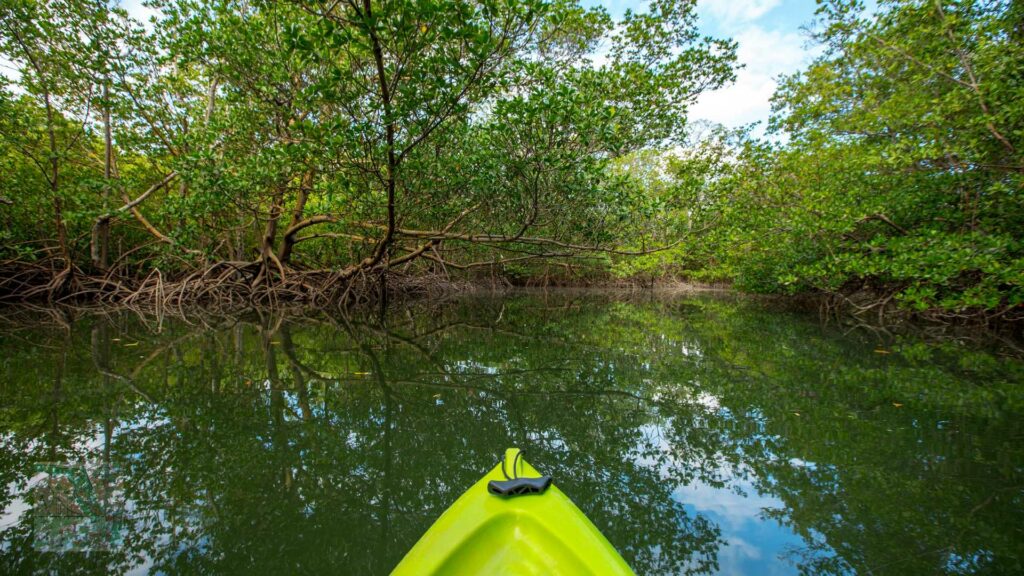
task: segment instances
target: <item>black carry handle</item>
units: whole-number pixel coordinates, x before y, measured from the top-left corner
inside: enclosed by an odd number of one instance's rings
[[[541,476],[532,478],[517,478],[501,481],[497,480],[493,480],[488,483],[488,491],[492,494],[502,496],[517,496],[527,494],[539,494],[545,492],[552,483],[552,476]]]

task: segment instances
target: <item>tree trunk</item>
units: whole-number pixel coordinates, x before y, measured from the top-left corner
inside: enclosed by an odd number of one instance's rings
[[[301,185],[287,230],[290,230],[302,221],[305,206],[308,200],[309,194],[311,190],[314,176],[312,170],[308,170],[303,176]],[[278,253],[278,260],[283,264],[287,264],[290,260],[291,255],[295,244],[295,234],[286,234],[282,240],[282,244]]]
[[[387,154],[387,171],[385,179],[387,199],[387,225],[385,236],[377,246],[372,257],[371,267],[386,258],[393,241],[396,223],[396,183],[399,160],[395,151],[395,140],[396,126],[391,114],[392,108],[392,100],[383,57],[383,47],[372,25],[367,27],[375,62],[383,110],[383,116],[387,123],[385,127]],[[372,7],[370,0],[364,0],[364,10],[367,21],[373,22]]]
[[[44,96],[47,118],[47,128],[50,153],[50,174],[49,181],[54,211],[55,223],[59,245],[66,270],[70,270],[73,265],[68,244],[66,227],[64,222],[62,210],[62,200],[59,194],[59,159],[54,122],[54,113],[48,91]]]
[[[264,232],[261,238],[260,252],[261,268],[251,286],[256,287],[261,281],[270,277],[272,264],[276,266],[283,279],[285,274],[284,269],[274,250],[278,222],[282,212],[283,192],[279,191],[274,197],[271,204],[269,218],[265,226]]]
[[[103,210],[104,214],[109,214],[109,198],[111,186],[113,158],[111,121],[109,101],[109,88],[105,85],[103,95],[104,104],[103,109],[104,141],[105,146],[104,165],[104,185],[102,195]],[[93,227],[90,245],[90,254],[93,267],[101,271],[106,269],[108,265],[110,218],[101,218],[96,221],[96,225]]]

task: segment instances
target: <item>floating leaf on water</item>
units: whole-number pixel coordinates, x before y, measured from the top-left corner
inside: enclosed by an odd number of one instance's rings
[[[897,408],[899,408],[903,406],[903,404],[902,403],[894,402],[893,401],[892,405]]]
[[[875,349],[874,352],[878,354],[890,354],[891,352],[887,350],[883,349]]]

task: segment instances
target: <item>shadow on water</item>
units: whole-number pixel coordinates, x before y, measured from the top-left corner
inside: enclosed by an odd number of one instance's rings
[[[850,574],[1009,574],[1024,571],[1024,392],[1024,364],[980,349],[904,338],[882,343],[743,300],[702,296],[642,302],[586,295],[467,300],[432,308],[402,308],[382,320],[269,315],[152,323],[127,315],[85,317],[64,323],[7,323],[0,332],[0,481],[6,486],[0,519],[0,572],[12,574],[77,573],[258,574],[303,573],[386,574],[447,506],[513,445],[525,447],[533,464],[553,476],[640,574],[770,573]]]

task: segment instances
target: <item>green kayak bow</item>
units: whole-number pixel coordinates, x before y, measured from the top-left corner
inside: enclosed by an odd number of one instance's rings
[[[633,572],[609,542],[565,494],[523,460],[519,449],[507,449],[504,459],[479,481],[466,491],[427,531],[392,572],[392,576],[549,575],[614,576],[633,576]]]

